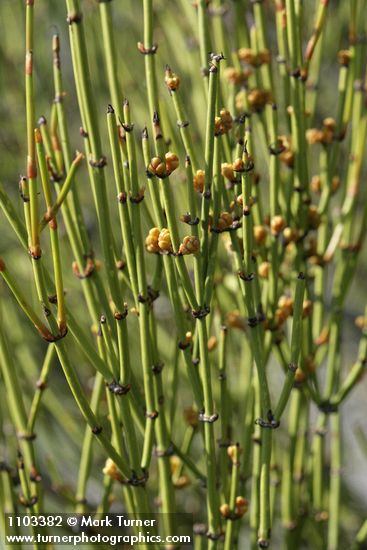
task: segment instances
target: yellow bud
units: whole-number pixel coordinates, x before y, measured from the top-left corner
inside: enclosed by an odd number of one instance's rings
[[[237,196],[236,201],[242,208],[243,206],[243,198],[242,194],[241,194]]]
[[[145,245],[148,252],[153,253],[158,253],[159,251],[159,246],[158,242],[160,231],[157,227],[155,227],[150,229],[148,235],[145,240]]]
[[[265,106],[267,102],[271,101],[271,94],[268,90],[258,89],[252,89],[248,94],[248,103],[252,111],[261,112]]]
[[[258,268],[258,273],[260,277],[265,279],[268,278],[269,273],[270,269],[270,263],[271,262],[265,261],[261,263]]]
[[[272,235],[276,236],[280,234],[280,232],[284,229],[285,225],[285,221],[283,217],[279,215],[275,215],[272,219],[270,224],[271,228]]]
[[[308,218],[310,225],[312,229],[317,229],[317,228],[320,224],[320,216],[318,212],[317,207],[313,205],[310,205],[308,211]]]
[[[294,155],[293,151],[289,150],[284,150],[279,156],[280,160],[289,168],[293,168],[294,164]]]
[[[169,229],[165,228],[164,228],[160,231],[158,239],[158,245],[161,250],[165,252],[172,252],[172,246],[170,234]]]
[[[328,520],[329,516],[329,515],[327,511],[321,511],[315,516],[315,520],[319,522],[324,522]]]
[[[219,116],[215,117],[214,126],[215,135],[224,134],[228,133],[231,128],[232,128],[233,124],[233,120],[229,110],[222,108]]]
[[[321,191],[322,184],[321,183],[321,179],[319,175],[314,175],[311,180],[311,190],[315,193],[320,193]]]
[[[179,77],[168,68],[167,67],[165,74],[165,82],[167,86],[167,88],[171,91],[175,91],[179,88],[180,82],[180,81]]]
[[[184,410],[184,416],[186,421],[191,427],[196,428],[198,425],[199,420],[198,419],[198,413],[193,407],[189,407]]]
[[[235,179],[234,171],[233,169],[233,165],[228,163],[222,163],[221,166],[221,172],[222,176],[231,182],[233,182]]]
[[[244,163],[242,159],[241,158],[237,158],[233,163],[232,167],[235,172],[240,172],[244,171]]]
[[[358,316],[355,320],[355,324],[359,329],[363,329],[367,327],[367,319],[363,316]]]
[[[231,328],[237,328],[243,331],[246,331],[247,324],[245,318],[241,316],[240,312],[238,310],[234,310],[232,311],[227,313],[226,316],[226,325]]]
[[[297,238],[297,234],[298,236],[297,230],[289,227],[285,227],[283,231],[283,235],[284,239],[287,244],[291,242],[294,242]]]
[[[205,171],[200,169],[199,169],[194,176],[193,181],[194,187],[196,191],[202,193],[204,188],[205,176]]]
[[[179,250],[179,254],[184,255],[195,254],[199,252],[200,248],[200,241],[198,237],[196,236],[185,236],[182,243],[180,245]]]
[[[171,473],[174,474],[177,470],[181,463],[181,460],[176,455],[172,455],[174,456],[169,457],[170,467]]]
[[[265,226],[261,225],[254,225],[253,230],[254,238],[258,246],[264,244],[267,234],[267,232]]]
[[[255,60],[256,56],[252,49],[243,47],[245,48],[240,48],[238,51],[238,56],[240,60],[248,64],[253,65]]]
[[[215,336],[211,336],[208,340],[208,344],[207,344],[209,353],[210,352],[213,351],[217,346],[217,338]]]
[[[166,173],[166,164],[164,163],[160,157],[153,157],[148,167],[149,172],[159,177],[164,177]]]
[[[221,108],[220,115],[223,133],[227,133],[233,126],[233,119],[231,114],[228,110],[223,108],[222,110]]]
[[[323,131],[315,128],[312,128],[306,131],[306,138],[309,144],[312,145],[317,143],[321,143],[323,139]]]
[[[313,305],[311,300],[310,299],[306,299],[303,303],[302,317],[304,318],[310,316],[311,312],[312,314]]]
[[[225,503],[221,505],[219,510],[222,517],[227,518],[229,517],[230,513],[230,509],[228,504],[226,503]]]
[[[238,460],[238,456],[240,453],[240,451],[237,445],[230,445],[227,449],[227,454],[230,459],[233,463],[236,463]]]
[[[248,501],[242,496],[237,496],[235,501],[237,506],[248,506]]]
[[[334,194],[339,188],[341,183],[340,177],[338,176],[334,176],[332,179],[331,185],[331,189]]]
[[[289,317],[293,312],[293,300],[290,296],[283,295],[279,298],[278,302],[278,306],[283,312],[286,317]]]
[[[165,155],[166,166],[166,170],[170,175],[179,165],[179,160],[176,154],[171,152],[167,152]]]
[[[221,212],[219,217],[218,219],[218,223],[217,228],[218,226],[219,231],[222,231],[230,227],[231,227],[232,223],[233,223],[233,219],[230,213],[228,212]]]
[[[189,344],[190,343],[192,342],[192,336],[193,336],[191,331],[187,331],[189,332],[186,332],[185,337],[185,342]]]
[[[314,357],[311,355],[309,355],[305,357],[304,362],[304,366],[305,370],[309,373],[313,373],[316,369],[316,363]]]
[[[336,123],[335,119],[331,117],[328,117],[324,119],[323,122],[324,127],[333,132],[334,132],[336,127]]]
[[[228,212],[221,212],[219,218],[225,225],[225,227],[229,227],[232,225],[233,221],[233,219],[230,213]]]
[[[285,309],[277,308],[275,312],[275,320],[276,324],[278,327],[282,325],[286,320],[288,316],[287,312]]]
[[[236,68],[232,67],[227,67],[224,71],[224,75],[231,83],[236,85],[240,85],[246,82],[246,81],[251,74],[251,70],[249,69],[242,71]]]
[[[324,129],[322,132],[322,143],[325,144],[323,145],[332,143],[334,136],[334,131],[329,129],[330,128],[324,128]]]
[[[304,382],[306,379],[306,374],[302,369],[298,367],[295,373],[295,382],[299,384]]]
[[[271,57],[270,50],[268,49],[263,49],[258,52],[258,63],[259,65],[264,64],[269,64],[270,62]]]
[[[244,496],[238,496],[237,495],[235,503],[236,501],[235,513],[237,517],[242,517],[248,510],[249,504],[248,500],[243,497]]]
[[[181,476],[176,480],[174,480],[174,486],[178,489],[182,489],[188,486],[191,482],[189,477],[185,474],[184,474]]]
[[[108,458],[105,463],[105,465],[103,469],[103,474],[107,475],[113,479],[121,482],[123,479],[116,465],[112,459]]]
[[[349,50],[340,50],[338,53],[338,61],[341,65],[346,66],[348,66],[351,58],[351,54]]]
[[[329,118],[324,120],[324,128],[320,130],[321,129],[313,128],[307,130],[306,134],[306,138],[310,145],[320,143],[325,145],[331,143],[333,139],[334,133],[333,125],[334,123],[333,119]]]
[[[327,327],[323,327],[318,337],[317,338],[316,337],[315,344],[319,346],[325,344],[329,341],[329,328]]]
[[[214,131],[215,135],[218,135],[222,133],[221,122],[221,118],[218,116],[216,116],[214,120]]]
[[[160,157],[153,157],[150,162],[149,167],[151,168],[152,172],[154,172],[158,166],[162,161]]]

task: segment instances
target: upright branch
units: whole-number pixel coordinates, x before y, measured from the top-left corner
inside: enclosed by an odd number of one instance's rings
[[[213,166],[214,148],[216,104],[217,100],[219,73],[220,62],[223,58],[223,54],[216,54],[212,53],[209,68],[209,81],[206,125],[205,142],[205,176],[204,185],[202,193],[201,220],[201,253],[203,261],[203,275],[205,279],[208,266],[209,244],[209,211],[211,199],[211,191],[213,172]]]

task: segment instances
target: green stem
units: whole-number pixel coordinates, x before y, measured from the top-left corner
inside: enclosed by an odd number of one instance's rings
[[[39,412],[42,396],[44,392],[47,387],[47,383],[49,374],[53,361],[55,357],[55,346],[49,345],[45,356],[39,378],[37,382],[37,389],[34,395],[28,416],[27,429],[29,433],[33,433],[35,423],[38,412]]]
[[[297,369],[301,350],[302,334],[302,315],[305,285],[306,285],[303,273],[300,273],[297,280],[293,310],[293,320],[291,340],[291,357],[289,367],[279,400],[275,409],[274,416],[279,421],[288,402],[293,386],[296,369]]]

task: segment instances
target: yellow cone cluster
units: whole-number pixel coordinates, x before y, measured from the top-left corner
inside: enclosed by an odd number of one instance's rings
[[[215,117],[215,134],[218,135],[222,135],[228,133],[232,128],[233,124],[233,120],[231,115],[229,111],[228,110],[223,108],[220,112],[219,116]]]
[[[145,240],[145,246],[148,252],[153,253],[165,252],[167,253],[172,251],[172,245],[169,231],[166,227],[160,230],[156,227],[150,229],[148,234]]]
[[[242,496],[237,496],[236,498],[235,505],[234,516],[238,518],[242,517],[248,510],[249,504],[249,502]],[[230,506],[226,503],[225,503],[220,506],[220,513],[223,518],[229,518],[231,515]]]
[[[256,88],[251,90],[248,94],[247,98],[250,109],[255,112],[261,112],[264,108],[267,103],[271,102],[272,98],[271,93],[269,90],[260,89]]]
[[[244,48],[246,47],[238,49],[238,55],[241,61],[253,67],[258,67],[264,64],[269,64],[271,56],[269,50],[265,49],[261,50],[256,53],[255,51],[250,48]]]
[[[246,319],[242,316],[238,310],[234,310],[229,312],[226,314],[225,324],[230,328],[235,328],[244,331],[246,331],[247,327]]]
[[[322,181],[319,175],[314,175],[311,180],[310,184],[311,190],[315,193],[320,194],[322,190]],[[340,177],[335,175],[332,179],[331,184],[331,190],[332,194],[336,193],[340,187],[341,183]]]
[[[244,84],[247,80],[251,74],[251,70],[249,69],[241,70],[234,67],[227,67],[224,72],[224,76],[228,79],[227,80],[233,84],[238,85]]]
[[[164,178],[170,175],[179,165],[179,160],[176,154],[168,151],[165,155],[165,159],[163,160],[159,157],[154,157],[152,158],[148,167],[148,171],[152,174],[160,178]]]
[[[233,165],[229,163],[222,163],[221,166],[221,173],[224,178],[231,182],[234,182],[236,179],[236,177],[234,172]]]
[[[211,215],[209,217],[209,227],[212,231],[213,228],[218,231],[224,231],[232,226],[233,222],[233,220],[232,216],[229,212],[225,211],[219,214],[218,220],[216,226],[214,227],[213,223],[213,219]]]
[[[319,143],[320,144],[327,145],[331,143],[335,139],[336,123],[334,119],[330,117],[323,119],[323,125],[321,129],[316,128],[312,128],[306,131],[306,136],[307,139],[310,145]]]
[[[150,253],[169,253],[173,252],[173,249],[170,232],[168,228],[162,228],[161,230],[156,227],[150,229],[145,241],[146,250]],[[198,237],[193,235],[187,235],[183,240],[179,247],[178,254],[183,255],[197,254],[200,249],[200,241]]]

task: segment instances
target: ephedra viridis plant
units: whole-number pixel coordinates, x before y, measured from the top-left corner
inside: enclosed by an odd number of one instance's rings
[[[17,26],[18,39],[25,42],[25,103],[22,147],[27,159],[13,158],[14,174],[24,171],[15,200],[13,180],[0,187],[2,241],[0,270],[3,281],[0,347],[2,414],[4,455],[0,475],[1,508],[7,512],[47,513],[56,509],[106,513],[114,506],[131,513],[163,512],[160,530],[164,536],[178,532],[176,511],[194,514],[194,548],[305,548],[334,550],[367,544],[367,524],[342,479],[343,464],[356,449],[343,447],[343,432],[348,423],[344,401],[362,377],[367,353],[367,315],[362,306],[357,321],[360,341],[353,348],[355,359],[345,361],[344,349],[348,298],[355,292],[358,261],[363,255],[367,218],[365,179],[366,133],[366,0],[342,2],[286,0],[140,1],[53,2],[58,29],[47,51],[37,45],[48,31],[38,14],[45,15],[43,0],[30,0],[1,8],[25,18],[25,32]],[[39,111],[42,77],[36,63],[47,54],[52,62],[52,97],[47,118]],[[57,426],[70,453],[47,445],[48,425]],[[66,470],[74,472],[71,486],[60,482]],[[18,325],[19,347],[13,352]],[[73,101],[79,107],[71,118]]]

